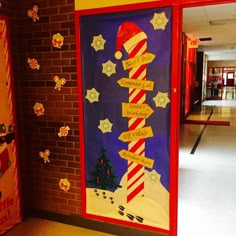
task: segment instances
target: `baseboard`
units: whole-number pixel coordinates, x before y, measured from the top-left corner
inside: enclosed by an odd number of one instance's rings
[[[228,121],[221,121],[205,120],[185,120],[184,123],[187,124],[194,124],[205,125],[209,125],[224,126],[230,126],[230,122]]]

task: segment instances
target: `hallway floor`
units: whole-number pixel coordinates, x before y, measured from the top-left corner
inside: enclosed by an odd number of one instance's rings
[[[236,234],[236,176],[236,160],[235,156],[236,148],[236,100],[223,101],[205,101],[201,110],[189,116],[188,119],[195,120],[226,121],[230,121],[230,126],[203,125],[185,124],[181,126],[181,131],[179,166],[179,224],[178,236],[235,236]],[[199,141],[197,145],[195,141]],[[195,145],[195,150],[192,149]]]
[[[236,100],[228,101],[206,101],[200,109],[189,116],[188,119],[195,120],[226,121],[230,121],[230,126],[187,124],[181,125],[180,153],[179,160],[179,209],[178,236],[236,236],[236,230],[236,159],[235,155],[236,149]],[[40,219],[31,218],[18,225],[4,236],[16,236],[20,235],[29,236],[65,236],[84,235],[88,236],[111,235],[86,229]]]
[[[83,228],[51,221],[43,219],[33,218],[28,218],[23,222],[19,224],[14,228],[4,235],[5,236],[107,236],[112,235],[106,233],[95,231]]]

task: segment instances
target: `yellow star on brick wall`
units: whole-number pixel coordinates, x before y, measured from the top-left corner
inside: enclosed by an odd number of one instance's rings
[[[109,77],[113,74],[117,73],[116,72],[116,64],[115,64],[111,61],[110,60],[105,63],[102,63],[102,68],[103,66],[102,73],[103,73],[107,75]]]
[[[91,45],[95,50],[95,51],[104,50],[104,46],[106,42],[106,40],[104,40],[102,34],[101,34],[97,36],[95,36],[93,37],[93,41]]]
[[[100,123],[98,127],[103,133],[112,132],[112,128],[113,124],[106,118],[105,120],[100,120]]]
[[[85,98],[89,100],[90,103],[97,102],[99,101],[99,97],[100,93],[94,88],[93,88],[89,90],[87,90],[86,98],[85,96]]]
[[[154,15],[151,21],[149,22],[153,25],[154,29],[155,30],[160,29],[165,30],[166,24],[167,24],[169,20],[166,17],[165,12],[161,12],[163,13],[158,14],[160,13],[154,13]]]
[[[159,107],[166,108],[167,105],[170,101],[168,97],[168,93],[166,93],[158,92],[157,94],[153,99],[156,105],[156,107]]]

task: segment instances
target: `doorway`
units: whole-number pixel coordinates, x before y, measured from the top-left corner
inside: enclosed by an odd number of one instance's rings
[[[227,41],[227,35],[234,34],[233,30],[235,23],[227,23],[226,17],[230,18],[231,12],[236,19],[235,12],[236,4],[229,4],[184,8],[183,13],[183,29],[185,33],[189,33],[189,37],[197,38],[199,43],[199,49],[205,54],[202,75],[203,99],[198,109],[190,113],[191,118],[197,120],[204,120],[229,121],[231,126],[227,126],[196,124],[185,124],[181,125],[181,131],[179,155],[179,215],[178,236],[192,236],[205,235],[210,236],[235,235],[236,228],[234,223],[236,219],[236,205],[234,202],[236,195],[232,184],[236,179],[236,163],[234,160],[234,146],[236,139],[234,133],[236,130],[235,122],[236,104],[235,100],[226,101],[222,100],[216,100],[206,101],[207,85],[207,66],[216,67],[216,63],[220,63],[221,67],[225,66],[222,61],[227,61],[228,67],[233,65],[230,63],[235,63],[236,58],[232,41]],[[214,31],[207,30],[207,26],[206,18],[212,23],[211,27],[219,25],[218,26],[225,29],[225,34],[221,34],[218,39],[218,45],[211,44],[215,39],[216,34],[210,35]],[[199,38],[209,38],[209,41],[200,42]],[[196,144],[196,148],[192,155],[192,149]],[[228,56],[228,59],[223,59],[223,55]],[[236,37],[232,35],[230,37]]]
[[[234,72],[227,72],[226,81],[227,86],[234,86],[235,74]]]

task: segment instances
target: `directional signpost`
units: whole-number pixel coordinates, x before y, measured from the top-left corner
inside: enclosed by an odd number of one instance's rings
[[[128,103],[122,103],[122,117],[128,117],[128,131],[120,134],[119,139],[124,142],[128,142],[128,150],[121,150],[119,153],[120,157],[128,160],[127,193],[128,191],[127,202],[131,201],[135,196],[144,196],[144,181],[145,167],[152,168],[154,163],[152,159],[145,157],[145,139],[148,138],[153,137],[153,132],[150,126],[146,127],[146,119],[154,112],[150,106],[146,102],[146,91],[153,91],[154,86],[154,82],[146,80],[147,73],[146,72],[146,65],[154,61],[155,55],[147,52],[147,35],[140,30],[138,26],[130,22],[127,22],[120,26],[120,31],[130,32],[130,35],[126,35],[125,39],[121,37],[125,32],[118,32],[118,38],[122,40],[125,49],[129,55],[128,59],[122,61],[124,70],[129,70],[129,78],[120,78],[117,82],[121,87],[129,89],[129,99]],[[116,55],[117,59],[121,58],[122,54],[118,51]],[[118,42],[118,46],[120,46],[120,42]]]

